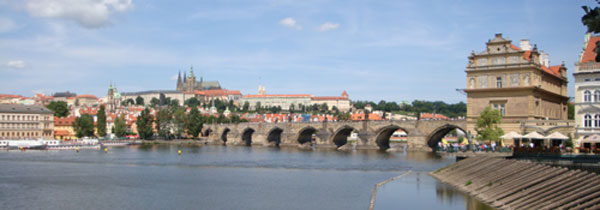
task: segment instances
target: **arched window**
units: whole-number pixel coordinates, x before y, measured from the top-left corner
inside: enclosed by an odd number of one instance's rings
[[[593,99],[595,99],[592,101],[596,102],[600,102],[600,90],[595,90],[594,93]]]
[[[584,102],[591,102],[591,92],[589,90],[585,90],[587,91],[584,91]]]
[[[587,114],[584,117],[584,127],[591,127],[592,125],[591,119],[592,119],[591,115]]]
[[[600,127],[600,114],[596,114],[594,117],[594,127]]]

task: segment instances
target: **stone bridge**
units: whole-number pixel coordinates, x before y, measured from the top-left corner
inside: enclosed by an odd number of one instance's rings
[[[401,129],[407,133],[408,139],[408,147],[412,149],[428,149],[435,146],[449,132],[455,129],[466,130],[466,120],[409,120],[407,121],[355,121],[333,122],[296,122],[219,124],[205,125],[202,131],[202,135],[207,137],[211,143],[231,145],[244,145],[249,146],[253,145],[276,146],[299,146],[303,147],[312,146],[337,147],[341,147],[346,144],[349,136],[353,131],[358,134],[356,149],[380,149],[385,150],[390,148],[390,138],[394,131]]]

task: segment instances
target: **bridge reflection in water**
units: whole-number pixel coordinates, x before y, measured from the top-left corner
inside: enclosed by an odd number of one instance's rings
[[[423,121],[411,120],[413,121],[366,121],[354,122],[350,121],[344,122],[310,122],[256,123],[218,124],[206,125],[203,129],[202,133],[208,136],[210,142],[215,144],[238,145],[288,146],[313,147],[311,146],[339,148],[348,145],[348,137],[353,133],[357,134],[356,149],[377,149],[386,150],[390,148],[390,138],[394,132],[400,129],[406,132],[408,149],[415,150],[432,150],[442,138],[451,131],[457,129],[465,131],[466,125],[466,120],[441,120]]]

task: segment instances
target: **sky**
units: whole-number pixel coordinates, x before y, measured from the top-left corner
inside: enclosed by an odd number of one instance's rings
[[[444,101],[451,103],[466,101],[466,96],[457,91],[466,87],[466,67],[468,54],[485,50],[485,43],[500,32],[517,46],[520,39],[528,39],[541,50],[550,54],[550,65],[565,63],[569,77],[569,96],[573,96],[573,77],[574,65],[582,49],[586,28],[581,24],[582,6],[597,6],[597,2],[579,0],[471,1],[421,0],[417,1],[299,0],[224,0],[216,1],[184,0],[172,1],[148,0],[0,0],[0,94],[16,94],[30,96],[36,93],[51,94],[64,91],[105,96],[111,82],[115,84],[120,92],[151,90],[175,90],[177,72],[189,72],[191,65],[197,77],[202,76],[205,81],[218,80],[225,89],[239,90],[244,94],[256,94],[258,85],[265,85],[268,94],[311,94],[319,96],[338,96],[346,89],[351,100],[394,101],[398,102],[415,100]]]

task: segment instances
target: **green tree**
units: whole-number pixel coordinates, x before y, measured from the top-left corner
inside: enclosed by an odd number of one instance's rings
[[[203,121],[202,116],[196,107],[192,107],[190,112],[187,117],[187,123],[186,127],[187,129],[187,133],[193,137],[194,138],[196,138],[201,131],[201,130],[203,126]]]
[[[144,105],[144,100],[141,96],[137,96],[135,100],[137,106],[138,105]]]
[[[177,99],[171,99],[170,102],[170,106],[173,107],[179,107],[179,100]]]
[[[183,135],[185,131],[187,123],[187,117],[185,112],[185,108],[176,108],[173,115],[173,124],[174,134],[179,138],[183,137]]]
[[[154,120],[153,121],[153,117],[150,113],[150,112],[149,108],[145,108],[141,113],[136,122],[137,126],[138,133],[141,139],[147,139],[145,140],[151,139],[154,133],[152,125]]]
[[[105,106],[103,105],[101,105],[98,112],[97,113],[97,120],[96,127],[98,135],[98,136],[103,137],[107,135],[106,128],[106,117]]]
[[[160,105],[160,100],[158,98],[154,97],[150,100],[150,106],[155,107],[159,105]]]
[[[59,117],[67,117],[69,114],[69,110],[66,102],[62,101],[51,101],[46,107],[54,112],[54,116]]]
[[[200,101],[197,98],[193,97],[189,99],[184,102],[185,105],[189,107],[196,107],[200,105]]]
[[[114,122],[113,132],[116,136],[120,138],[125,136],[127,132],[127,129],[125,120],[123,116],[120,116],[116,118]]]
[[[245,101],[242,108],[242,112],[248,112],[249,108],[249,102],[247,101]]]
[[[600,33],[600,8],[596,7],[592,9],[586,6],[582,6],[583,10],[585,11],[585,15],[583,16],[581,20],[583,24],[583,25],[587,26],[587,32],[592,33]],[[595,55],[596,53],[595,60],[596,62],[600,62],[600,42],[595,42],[596,46],[594,50]],[[596,2],[600,3],[599,1]]]
[[[156,129],[158,133],[159,136],[163,138],[169,138],[171,129],[171,124],[173,117],[173,116],[169,109],[161,109],[157,112],[156,121]]]
[[[568,119],[570,120],[574,120],[575,113],[575,109],[574,104],[570,103],[567,103],[568,109]]]
[[[490,107],[486,107],[480,115],[476,122],[476,126],[475,130],[476,130],[478,134],[477,139],[480,140],[487,140],[496,141],[501,140],[500,136],[504,135],[504,131],[498,127],[498,124],[501,123],[502,117],[500,111],[494,110]]]
[[[94,124],[93,117],[88,114],[84,114],[79,117],[76,118],[74,123],[72,125],[77,137],[79,138],[83,137],[87,137],[94,136]]]

